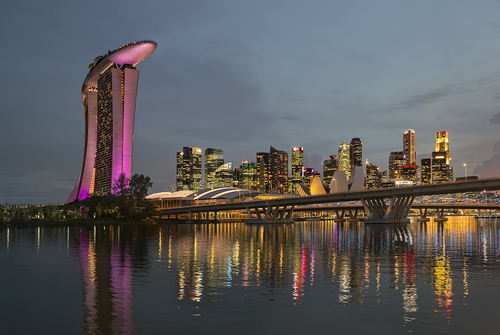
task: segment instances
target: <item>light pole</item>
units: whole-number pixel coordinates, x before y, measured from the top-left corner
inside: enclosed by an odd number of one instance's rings
[[[467,167],[466,163],[463,164],[465,171],[465,181],[467,181]]]

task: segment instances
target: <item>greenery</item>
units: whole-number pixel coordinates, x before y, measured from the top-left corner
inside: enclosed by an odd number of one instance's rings
[[[94,196],[68,204],[44,205],[10,205],[8,204],[0,205],[0,223],[11,221],[21,221],[41,219],[57,220],[82,218],[87,219],[107,219],[140,220],[150,218],[156,215],[156,209],[154,203],[145,200],[148,190],[152,185],[150,177],[136,174],[130,178],[126,178],[122,173],[117,180],[113,181],[112,190],[113,194],[104,196]]]

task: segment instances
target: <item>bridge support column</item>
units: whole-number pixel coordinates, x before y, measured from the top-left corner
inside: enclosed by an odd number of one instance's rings
[[[434,220],[434,221],[439,222],[444,222],[448,221],[448,218],[445,217],[444,212],[444,208],[442,209],[437,208],[436,213],[437,216]]]
[[[417,219],[417,221],[421,221],[423,222],[430,221],[430,220],[427,216],[427,208],[424,209],[420,208],[419,211],[420,216]]]
[[[268,205],[267,207],[259,208],[255,208],[247,207],[248,219],[245,223],[294,223],[293,214],[293,210],[296,205],[288,206],[274,206]]]
[[[396,195],[391,198],[389,205],[385,203],[383,198],[365,198],[361,199],[366,213],[366,218],[365,223],[409,223],[408,215],[415,196],[409,195]]]

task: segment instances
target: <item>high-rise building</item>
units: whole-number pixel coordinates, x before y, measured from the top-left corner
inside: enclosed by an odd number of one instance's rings
[[[411,129],[407,129],[403,134],[403,152],[406,157],[406,165],[415,165],[416,161],[415,142],[415,131]]]
[[[315,169],[311,168],[303,168],[303,173],[302,171],[303,179],[303,185],[307,187],[308,188],[310,188],[311,184],[311,178],[314,177],[320,177],[320,175],[319,171],[315,171]]]
[[[449,182],[449,166],[446,162],[446,156],[447,158],[446,152],[432,152],[432,169],[431,167],[432,180],[431,178],[433,184]]]
[[[274,193],[286,194],[288,190],[288,152],[278,150],[271,146],[269,156],[269,190]]]
[[[205,187],[210,188],[215,187],[215,172],[218,168],[224,164],[223,151],[222,149],[207,148],[205,151]]]
[[[389,182],[391,182],[402,181],[404,177],[403,176],[403,170],[404,166],[406,163],[406,156],[403,151],[397,151],[395,152],[391,152],[389,158]]]
[[[338,159],[339,163],[338,170],[341,171],[345,171],[346,174],[348,179],[350,178],[351,170],[350,148],[349,144],[345,141],[343,141],[339,147],[338,152]]]
[[[367,161],[365,162],[366,172],[366,188],[369,189],[375,189],[379,188],[381,181],[379,170],[379,167]]]
[[[93,194],[98,195],[112,194],[113,183],[123,173],[127,179],[131,177],[132,167],[132,155],[135,109],[139,71],[134,68],[147,58],[156,50],[157,43],[145,40],[125,45],[103,56],[97,57],[89,67],[89,72],[83,84],[81,94],[84,107],[85,125],[85,145],[83,163],[77,183],[67,202],[84,199]]]
[[[238,170],[238,185],[237,187],[248,190],[257,190],[257,166],[255,162],[249,163],[249,160],[244,160],[240,166]]]
[[[421,159],[421,184],[423,185],[432,183],[432,158]]]
[[[446,164],[450,165],[449,164],[449,140],[448,135],[449,135],[448,131],[440,131],[436,133],[436,138],[435,151],[438,152],[445,152],[446,154]]]
[[[184,190],[192,190],[196,191],[202,189],[202,175],[201,171],[202,159],[202,152],[201,148],[184,147],[182,152],[177,152],[177,191]]]
[[[265,152],[257,152],[256,157],[257,163],[256,161],[257,169],[257,187],[258,191],[263,192],[269,192],[269,153]]]
[[[352,138],[351,142],[350,143],[350,158],[351,170],[355,167],[361,167],[362,165],[362,143],[360,139],[361,138]]]
[[[339,161],[336,159],[336,155],[331,155],[329,159],[323,161],[323,181],[326,185],[330,185],[331,181],[332,178],[335,171],[339,171]]]
[[[296,176],[301,175],[301,172],[304,165],[304,161],[303,156],[304,158],[304,152],[302,147],[293,147],[292,150],[292,171],[291,176]]]
[[[233,162],[229,162],[224,164],[217,168],[214,175],[215,179],[215,187],[233,187],[233,180],[234,180],[232,167],[233,169]]]
[[[414,184],[416,184],[417,179],[416,178],[416,171],[417,173],[416,165],[414,164],[403,165],[403,180],[406,181],[410,181]]]

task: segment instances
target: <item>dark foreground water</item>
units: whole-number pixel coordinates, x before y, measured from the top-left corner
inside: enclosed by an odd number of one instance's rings
[[[361,223],[301,222],[290,225],[251,226],[241,223],[186,225],[175,224],[18,227],[0,227],[0,334],[324,334],[400,334],[404,333],[461,334],[500,334],[500,220],[454,217],[444,224],[432,222],[397,226],[365,225]]]

